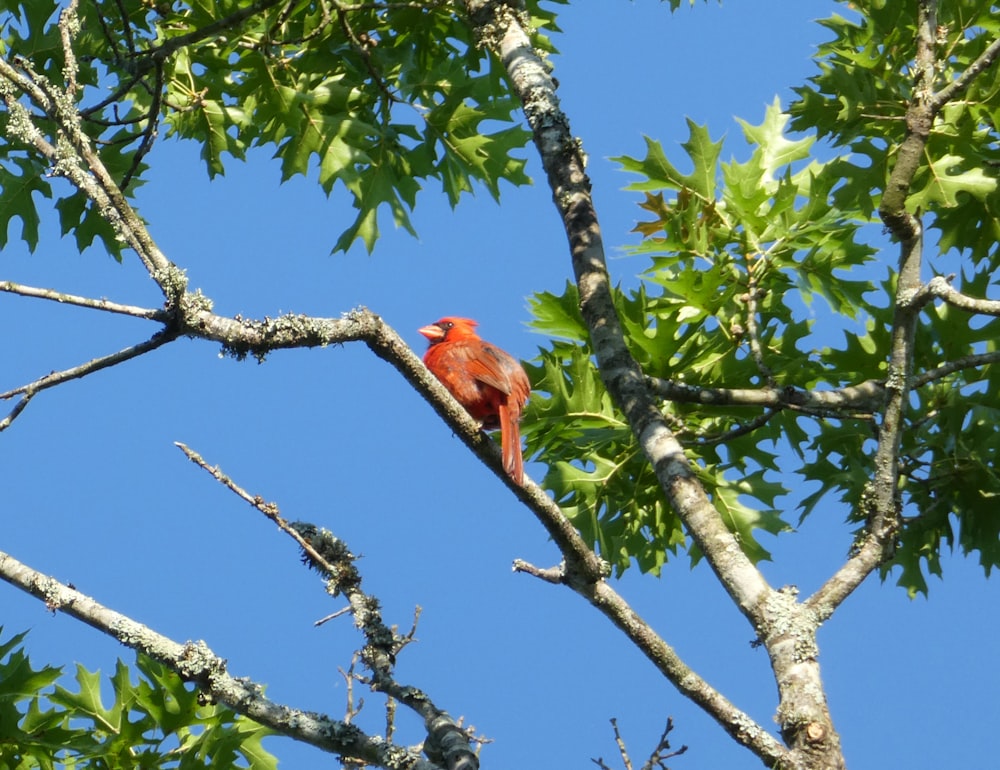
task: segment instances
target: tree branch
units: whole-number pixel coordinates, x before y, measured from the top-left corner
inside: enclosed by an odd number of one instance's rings
[[[935,112],[930,102],[935,66],[936,0],[920,0],[918,14],[916,76],[915,90],[907,111],[907,134],[899,149],[897,161],[891,172],[879,211],[884,223],[899,241],[901,254],[894,308],[890,353],[886,383],[886,400],[874,462],[875,470],[871,493],[864,502],[868,533],[889,550],[899,523],[898,474],[898,459],[913,363],[914,342],[920,307],[918,300],[921,284],[923,234],[921,221],[906,210],[905,203],[915,174],[923,162],[923,155]],[[868,560],[867,566],[873,569],[877,564]],[[868,552],[862,548],[854,558]]]
[[[996,38],[981,54],[959,77],[933,95],[928,104],[933,110],[938,111],[944,107],[947,103],[958,96],[968,88],[972,81],[993,64],[1000,55],[1000,38]]]
[[[235,711],[286,736],[315,746],[327,752],[340,754],[393,770],[441,770],[439,766],[405,749],[364,733],[356,726],[312,712],[303,711],[270,701],[263,695],[261,686],[245,678],[234,678],[226,672],[226,661],[216,655],[202,641],[180,644],[125,616],[102,605],[93,599],[22,563],[0,551],[0,578],[43,601],[49,610],[63,612],[171,668],[185,680],[195,683],[201,691]]]
[[[815,615],[819,623],[827,620],[847,597],[885,560],[885,547],[882,541],[873,537],[867,537],[856,546],[850,558],[804,603]]]
[[[0,420],[0,432],[6,429],[21,413],[35,394],[68,381],[81,378],[98,371],[118,364],[149,352],[176,339],[178,334],[171,330],[162,330],[144,342],[87,362],[78,366],[45,375],[32,382],[7,391],[0,394],[0,400],[6,400],[18,395],[23,395],[4,420]]]
[[[805,603],[824,621],[868,575],[891,555],[896,530],[900,526],[899,453],[909,391],[959,370],[1000,360],[996,353],[967,356],[913,377],[913,358],[917,320],[921,307],[936,297],[966,312],[1000,316],[1000,302],[969,297],[952,288],[948,278],[939,276],[921,286],[922,248],[922,223],[905,207],[914,176],[922,163],[933,120],[947,102],[960,94],[1000,56],[1000,40],[996,40],[955,80],[935,93],[933,89],[937,66],[936,42],[937,24],[937,0],[920,0],[918,11],[916,71],[913,96],[906,112],[907,135],[901,144],[879,208],[881,219],[900,243],[901,256],[896,293],[884,412],[875,457],[875,477],[862,501],[867,522],[865,534],[846,563]]]
[[[929,383],[943,378],[957,371],[1000,362],[1000,352],[994,351],[981,354],[974,354],[951,361],[929,370],[913,378],[911,384],[911,388],[918,388]]]
[[[583,596],[629,638],[632,642],[677,689],[680,693],[702,708],[738,743],[749,749],[769,767],[797,767],[793,754],[749,715],[739,709],[698,674],[687,666],[680,657],[614,589],[607,581],[591,584],[574,581],[571,577],[567,579],[568,585]]]
[[[40,75],[32,72],[22,63],[28,74],[21,74],[0,56],[0,97],[10,113],[6,128],[9,136],[34,147],[52,164],[52,174],[65,178],[87,197],[128,246],[133,249],[171,304],[187,289],[187,281],[183,273],[162,254],[141,220],[129,203],[92,147],[89,139],[80,129],[79,113],[76,108],[76,95],[53,86]],[[46,139],[23,104],[18,101],[17,91],[24,93],[59,129],[55,144]]]
[[[0,399],[8,399],[20,394],[24,395],[0,425],[1,432],[22,412],[35,393],[73,379],[79,378],[150,351],[183,335],[221,343],[225,352],[240,360],[252,355],[262,362],[271,351],[281,349],[315,347],[362,341],[380,358],[388,362],[422,394],[467,446],[510,487],[541,523],[573,568],[591,580],[597,580],[607,573],[607,566],[584,541],[557,505],[540,487],[529,481],[523,487],[516,485],[504,471],[499,447],[432,374],[401,337],[377,315],[364,308],[351,311],[336,319],[290,314],[262,320],[223,317],[212,313],[210,300],[199,293],[183,293],[172,312],[139,308],[0,281],[0,290],[49,300],[172,323],[169,330],[161,331],[146,342],[66,370],[46,375],[33,382],[0,394]]]
[[[357,308],[336,319],[291,315],[261,321],[217,316],[204,307],[208,301],[188,294],[181,304],[180,334],[222,342],[225,351],[239,359],[251,355],[261,360],[271,351],[276,349],[323,346],[356,341],[364,342],[374,354],[394,367],[430,404],[467,447],[489,467],[515,494],[539,520],[573,569],[588,580],[598,581],[607,573],[608,567],[585,542],[555,502],[536,484],[529,480],[520,487],[504,472],[499,445],[487,435],[400,336],[377,315],[366,308]]]
[[[791,752],[754,724],[738,721],[738,713],[713,690],[689,689],[692,681],[677,660],[668,679],[721,723],[732,736],[768,764],[797,769],[819,754],[834,768],[843,764],[839,738],[832,727],[816,660],[816,615],[795,600],[793,591],[774,591],[744,552],[708,498],[646,384],[646,378],[627,348],[616,312],[599,227],[584,166],[584,155],[559,104],[548,69],[534,50],[525,31],[526,18],[521,4],[511,0],[464,0],[478,38],[499,57],[522,104],[568,238],[583,318],[589,329],[598,369],[610,395],[623,411],[666,496],[730,597],[750,622],[770,655],[781,699],[777,715],[785,740],[795,748]],[[564,581],[602,610],[658,665],[673,653],[623,602],[614,601],[608,583],[581,581],[568,563]]]
[[[361,590],[362,578],[355,565],[355,558],[345,544],[330,533],[307,523],[289,523],[282,517],[277,504],[264,502],[263,497],[250,495],[217,467],[209,467],[201,456],[183,444],[176,443],[187,457],[242,499],[255,507],[295,541],[303,551],[310,566],[320,572],[327,581],[327,592],[333,596],[344,595],[347,599],[357,628],[365,635],[366,643],[360,653],[361,660],[372,673],[371,688],[383,692],[412,710],[423,719],[426,727],[429,756],[437,749],[449,770],[478,770],[478,759],[470,746],[467,733],[445,712],[435,706],[427,694],[416,688],[398,683],[393,674],[396,654],[407,642],[400,638],[383,622],[377,599]]]
[[[522,104],[568,238],[583,316],[587,324],[600,373],[610,394],[623,411],[667,497],[731,597],[756,629],[765,622],[760,610],[764,596],[771,590],[714,508],[649,391],[643,373],[628,351],[614,304],[601,235],[580,145],[570,131],[568,117],[562,112],[549,70],[535,51],[525,30],[526,18],[519,3],[494,0],[464,0],[477,37],[499,57]]]
[[[789,752],[749,715],[739,709],[683,662],[675,650],[604,580],[596,584],[578,580],[561,565],[551,568],[541,568],[517,558],[513,565],[514,571],[531,575],[551,584],[565,584],[585,598],[620,630],[682,694],[698,705],[719,723],[737,742],[749,748],[771,766],[792,766]]]
[[[131,316],[148,320],[158,321],[165,324],[170,322],[172,315],[167,311],[160,309],[152,309],[120,304],[103,299],[96,299],[68,294],[51,289],[31,287],[9,281],[0,281],[0,291],[30,297],[50,300],[63,304],[67,304]]]
[[[73,42],[81,30],[78,15],[78,0],[71,0],[60,14],[58,24],[64,57],[63,76],[67,94],[76,93],[78,87],[77,82],[78,64],[73,47]]]
[[[915,302],[924,303],[938,297],[948,304],[969,313],[993,316],[1000,316],[1000,301],[976,298],[968,296],[957,290],[949,282],[955,276],[936,276],[926,284],[915,298]]]
[[[760,343],[759,331],[757,319],[758,305],[758,298],[763,294],[758,286],[755,274],[755,266],[766,264],[762,260],[757,261],[749,261],[747,266],[748,288],[746,295],[746,330],[752,357],[761,376],[768,385],[773,387],[775,383],[774,373],[764,360],[764,355]]]
[[[256,0],[249,5],[191,32],[168,39],[161,45],[137,55],[150,57],[154,60],[163,61],[182,48],[193,45],[220,34],[235,27],[250,18],[280,4],[286,0]]]
[[[866,413],[877,412],[884,400],[884,382],[879,380],[868,380],[857,385],[826,391],[807,391],[792,387],[767,387],[756,389],[739,389],[708,387],[671,380],[646,377],[646,383],[656,395],[666,400],[683,403],[702,404],[708,406],[783,407],[807,411],[836,412],[853,410]]]

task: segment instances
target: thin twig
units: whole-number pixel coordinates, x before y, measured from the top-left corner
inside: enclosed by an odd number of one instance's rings
[[[968,355],[926,371],[912,379],[911,388],[918,388],[931,382],[939,380],[955,372],[966,369],[975,368],[995,363],[1000,362],[1000,350],[986,353]]]
[[[246,20],[279,4],[286,0],[257,0],[246,7],[208,24],[203,27],[167,40],[162,44],[140,55],[163,61],[180,49],[197,43],[220,34],[236,26]]]
[[[351,612],[350,606],[346,606],[314,622],[314,626],[318,627],[328,622]]]
[[[962,92],[966,90],[975,78],[994,63],[1000,55],[1000,38],[996,38],[975,61],[970,64],[962,74],[949,84],[933,95],[930,104],[935,110],[939,110]]]
[[[360,679],[355,672],[355,668],[359,657],[356,651],[352,656],[350,667],[346,671],[342,668],[338,667],[339,672],[345,680],[346,690],[346,705],[344,721],[349,724],[353,722],[354,717],[360,713],[364,706],[364,698],[359,698],[356,706],[355,704],[353,683]],[[391,739],[387,735],[387,741]]]
[[[48,374],[28,384],[0,393],[0,400],[7,400],[23,393],[23,397],[0,423],[0,432],[6,429],[23,410],[32,397],[42,391],[74,379],[78,379],[152,351],[176,339],[177,333],[172,330],[162,330],[145,342],[126,348],[109,355],[98,358],[72,368]]]
[[[613,730],[615,742],[621,756],[625,770],[632,770],[632,763],[626,747],[625,742],[620,733],[616,718],[611,718],[610,720]]]
[[[763,294],[763,290],[759,288],[755,275],[755,270],[766,264],[763,260],[753,260],[748,254],[747,263],[748,289],[744,296],[746,307],[746,331],[752,357],[760,374],[768,385],[773,387],[775,383],[774,373],[766,363],[760,341],[760,335],[757,316],[757,300]]]
[[[668,736],[674,728],[672,716],[668,717],[666,725],[656,745],[651,752],[648,758],[640,770],[653,770],[658,767],[662,770],[668,770],[666,760],[684,754],[688,748],[685,744],[679,749],[672,752]],[[611,718],[610,722],[613,728],[615,742],[622,760],[623,768],[627,770],[633,770],[633,764],[615,718]],[[612,770],[602,758],[593,759],[591,760],[603,770]]]
[[[665,760],[684,754],[688,749],[687,745],[682,745],[678,750],[670,751],[671,746],[668,737],[674,728],[673,717],[668,717],[664,730],[656,747],[641,770],[651,770],[655,767],[666,769]]]
[[[512,565],[512,571],[516,573],[524,573],[553,584],[561,584],[565,582],[565,565],[561,564],[555,567],[547,568],[540,568],[528,562],[521,559],[515,559]]]
[[[305,537],[304,537],[281,516],[277,504],[272,502],[265,502],[262,497],[252,495],[240,486],[217,466],[209,466],[202,456],[181,442],[174,442],[176,446],[194,463],[202,468],[239,497],[250,504],[278,526],[280,530],[293,539],[309,557],[329,570],[334,569]]]
[[[120,187],[123,191],[128,188],[143,159],[151,149],[157,136],[163,97],[164,82],[163,65],[162,61],[156,59],[154,69],[154,82],[151,103],[146,115],[147,124],[141,133],[142,139],[134,154],[131,164],[122,177]]]
[[[712,436],[699,436],[695,438],[695,443],[700,446],[709,446],[724,443],[738,437],[751,433],[757,429],[767,424],[773,416],[781,412],[781,408],[772,408],[767,410],[762,414],[751,420],[723,433]]]
[[[337,11],[338,19],[345,36],[361,59],[370,76],[375,84],[383,94],[390,104],[400,101],[399,97],[393,92],[372,63],[370,50],[371,42],[363,41],[354,31],[347,16],[346,12],[338,7]]]
[[[166,323],[171,320],[172,314],[165,310],[145,308],[117,303],[102,299],[96,299],[63,293],[53,289],[27,286],[9,281],[0,281],[0,292],[7,292],[23,296],[55,301],[59,303],[72,305]]]

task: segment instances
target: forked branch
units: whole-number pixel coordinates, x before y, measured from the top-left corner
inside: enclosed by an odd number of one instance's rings
[[[355,558],[345,543],[326,531],[307,523],[288,523],[281,515],[278,506],[248,492],[218,468],[209,466],[200,455],[181,443],[176,444],[188,458],[241,498],[262,513],[295,541],[302,550],[308,564],[322,574],[327,582],[327,592],[332,596],[344,596],[347,600],[357,628],[364,634],[366,642],[360,653],[360,658],[372,674],[370,681],[372,689],[382,692],[411,709],[422,718],[428,731],[426,745],[430,756],[436,753],[449,757],[446,766],[455,770],[478,768],[478,760],[469,743],[469,736],[447,713],[435,706],[427,694],[414,687],[398,683],[393,674],[397,654],[408,641],[396,634],[383,622],[377,599],[361,590],[362,578],[355,564]]]
[[[271,701],[264,696],[262,686],[242,677],[233,677],[226,670],[226,661],[215,654],[202,642],[179,643],[105,606],[49,576],[42,574],[0,551],[0,578],[43,601],[48,609],[65,613],[171,668],[187,681],[194,682],[202,692],[236,712],[291,738],[310,744],[331,753],[339,754],[392,770],[441,770],[440,766],[376,736],[369,736],[353,725],[313,712],[296,709]]]
[[[549,70],[534,49],[526,31],[526,16],[522,3],[491,0],[466,0],[465,5],[477,35],[500,59],[523,106],[567,236],[583,317],[588,327],[600,374],[611,396],[624,413],[665,494],[733,600],[756,629],[766,622],[760,610],[770,587],[726,527],[695,474],[676,436],[672,433],[647,386],[643,372],[629,352],[614,303],[599,224],[590,191],[583,152],[561,108]]]
[[[885,225],[901,246],[893,316],[885,400],[874,461],[875,475],[861,500],[867,528],[849,560],[807,602],[821,620],[826,619],[867,576],[892,555],[896,534],[901,524],[900,498],[898,493],[900,469],[899,455],[910,391],[961,369],[993,362],[994,353],[975,355],[944,364],[915,378],[913,371],[914,349],[919,312],[935,297],[967,312],[1000,316],[1000,302],[967,297],[950,286],[948,278],[936,277],[926,284],[921,283],[923,260],[923,223],[920,217],[907,210],[906,203],[915,176],[925,163],[926,147],[935,118],[948,102],[958,96],[1000,56],[1000,41],[995,40],[957,79],[935,92],[935,80],[940,69],[937,50],[937,0],[918,0],[917,45],[912,96],[906,110],[906,136],[890,156],[895,158],[878,211]]]

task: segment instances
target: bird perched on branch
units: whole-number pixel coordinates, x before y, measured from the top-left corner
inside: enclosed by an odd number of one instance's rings
[[[466,318],[446,317],[418,330],[430,343],[423,360],[428,368],[474,418],[482,423],[483,429],[500,429],[503,463],[506,471],[518,485],[523,484],[523,465],[519,428],[519,421],[530,392],[530,382],[520,363],[506,352],[481,339],[475,332],[477,322]]]

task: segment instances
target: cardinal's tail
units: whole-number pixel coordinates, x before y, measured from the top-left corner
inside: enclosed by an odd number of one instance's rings
[[[512,410],[508,405],[502,404],[498,409],[501,432],[501,443],[503,463],[505,470],[512,479],[519,485],[523,485],[523,461],[519,428],[520,410]]]

